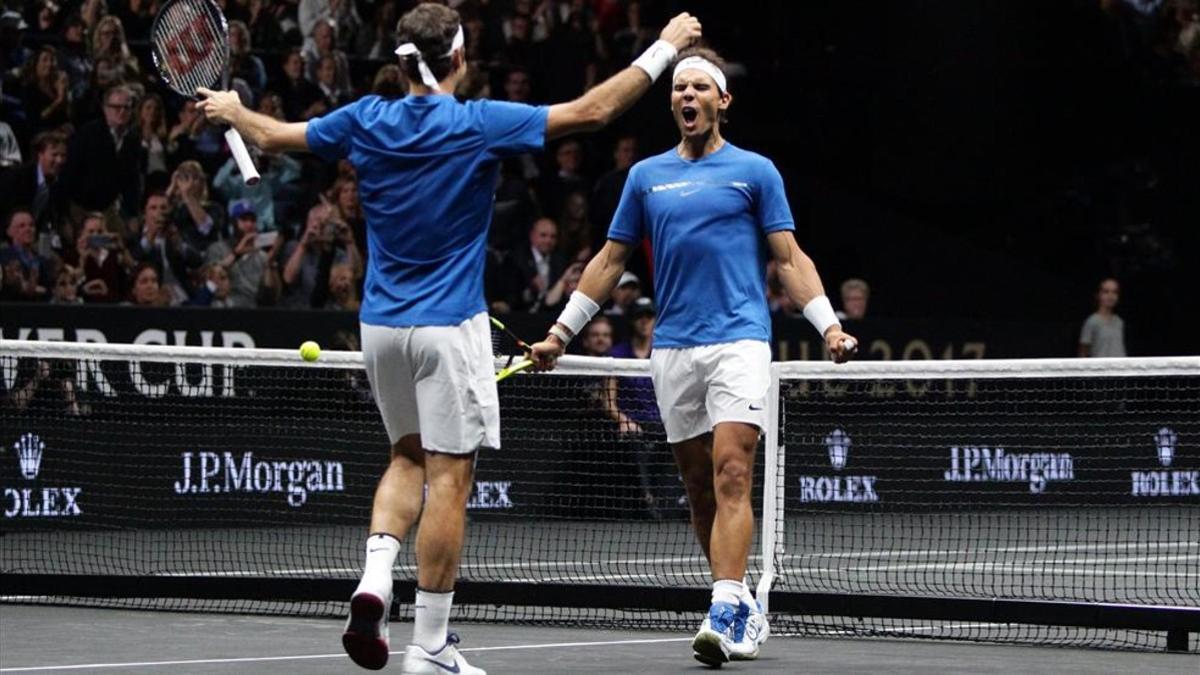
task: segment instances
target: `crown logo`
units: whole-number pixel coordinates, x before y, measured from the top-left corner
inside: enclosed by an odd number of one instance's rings
[[[1177,433],[1168,427],[1164,427],[1159,429],[1155,435],[1156,442],[1160,464],[1165,467],[1169,466],[1172,462],[1177,441]]]
[[[835,428],[829,435],[825,437],[824,442],[827,447],[830,461],[833,469],[839,471],[843,469],[846,463],[849,449],[852,442],[849,436],[841,428]]]
[[[26,432],[13,446],[17,453],[21,474],[27,479],[32,480],[38,476],[45,445],[36,434]]]

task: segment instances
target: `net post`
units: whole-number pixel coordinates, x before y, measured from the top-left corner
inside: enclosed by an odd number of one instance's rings
[[[780,423],[780,377],[778,364],[772,363],[770,367],[770,381],[767,397],[767,425],[765,431],[763,501],[761,522],[761,562],[762,574],[756,589],[756,597],[765,612],[769,612],[769,596],[776,572],[775,566],[777,553],[781,552],[782,543],[777,539],[783,516],[779,508],[784,496],[784,487],[780,482],[783,477],[783,469],[780,465],[779,429]]]

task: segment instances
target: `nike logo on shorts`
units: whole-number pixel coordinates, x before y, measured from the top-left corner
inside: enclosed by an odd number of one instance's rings
[[[386,550],[386,548],[375,548],[367,550],[370,553],[374,553],[380,551]]]
[[[450,673],[460,673],[460,669],[457,663],[451,663],[449,666],[434,659],[429,658],[425,658],[425,660],[441,668]]]
[[[750,404],[748,408],[752,411],[759,411],[763,410],[763,407]]]

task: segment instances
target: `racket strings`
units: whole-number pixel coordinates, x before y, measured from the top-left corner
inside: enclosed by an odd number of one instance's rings
[[[227,59],[227,53],[223,46],[227,39],[224,23],[219,16],[214,15],[207,2],[176,2],[164,10],[156,24],[153,38],[155,49],[156,62],[168,85],[179,93],[192,96],[199,87],[211,86],[220,81]]]

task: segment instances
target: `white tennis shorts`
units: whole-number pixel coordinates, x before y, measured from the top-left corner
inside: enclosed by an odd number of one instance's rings
[[[360,324],[364,363],[372,391],[390,440],[394,444],[403,436],[420,433],[422,447],[428,451],[450,454],[469,454],[481,447],[499,448],[499,404],[495,380],[489,321],[486,313],[480,313],[456,326],[391,327]]]
[[[656,398],[664,423],[668,442],[675,443],[690,439],[712,431],[716,424],[724,422],[744,422],[765,430],[767,419],[766,402],[770,381],[771,350],[766,342],[752,340],[684,348],[655,348],[651,355],[652,376]]]

